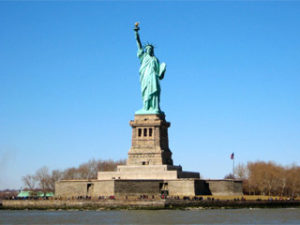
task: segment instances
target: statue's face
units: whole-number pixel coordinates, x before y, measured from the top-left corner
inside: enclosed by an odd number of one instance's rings
[[[151,56],[155,55],[154,54],[154,50],[152,46],[146,46],[146,52]]]

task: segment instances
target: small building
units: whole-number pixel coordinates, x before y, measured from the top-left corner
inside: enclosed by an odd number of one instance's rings
[[[17,194],[17,198],[24,198],[22,199],[30,198],[39,197],[37,198],[48,197],[53,197],[54,195],[54,193],[52,192],[47,192],[45,193],[41,191],[36,191],[38,192],[32,191],[20,191],[18,195]]]

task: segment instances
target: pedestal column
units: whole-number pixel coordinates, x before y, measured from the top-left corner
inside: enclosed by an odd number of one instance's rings
[[[165,116],[160,114],[148,114],[144,115],[135,115],[135,119],[129,123],[132,128],[132,145],[129,151],[128,156],[127,165],[173,165],[172,154],[169,148],[168,139],[168,128],[170,127],[170,123],[165,120]]]

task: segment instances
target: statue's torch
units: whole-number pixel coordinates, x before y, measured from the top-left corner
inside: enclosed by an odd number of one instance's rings
[[[135,24],[134,31],[136,31],[136,32],[140,29],[139,26],[139,22],[136,22]]]

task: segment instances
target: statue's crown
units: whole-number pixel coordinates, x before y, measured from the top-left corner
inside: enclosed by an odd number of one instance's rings
[[[150,47],[152,47],[154,50],[155,46],[154,45],[150,43],[146,43],[144,46],[145,48]]]

